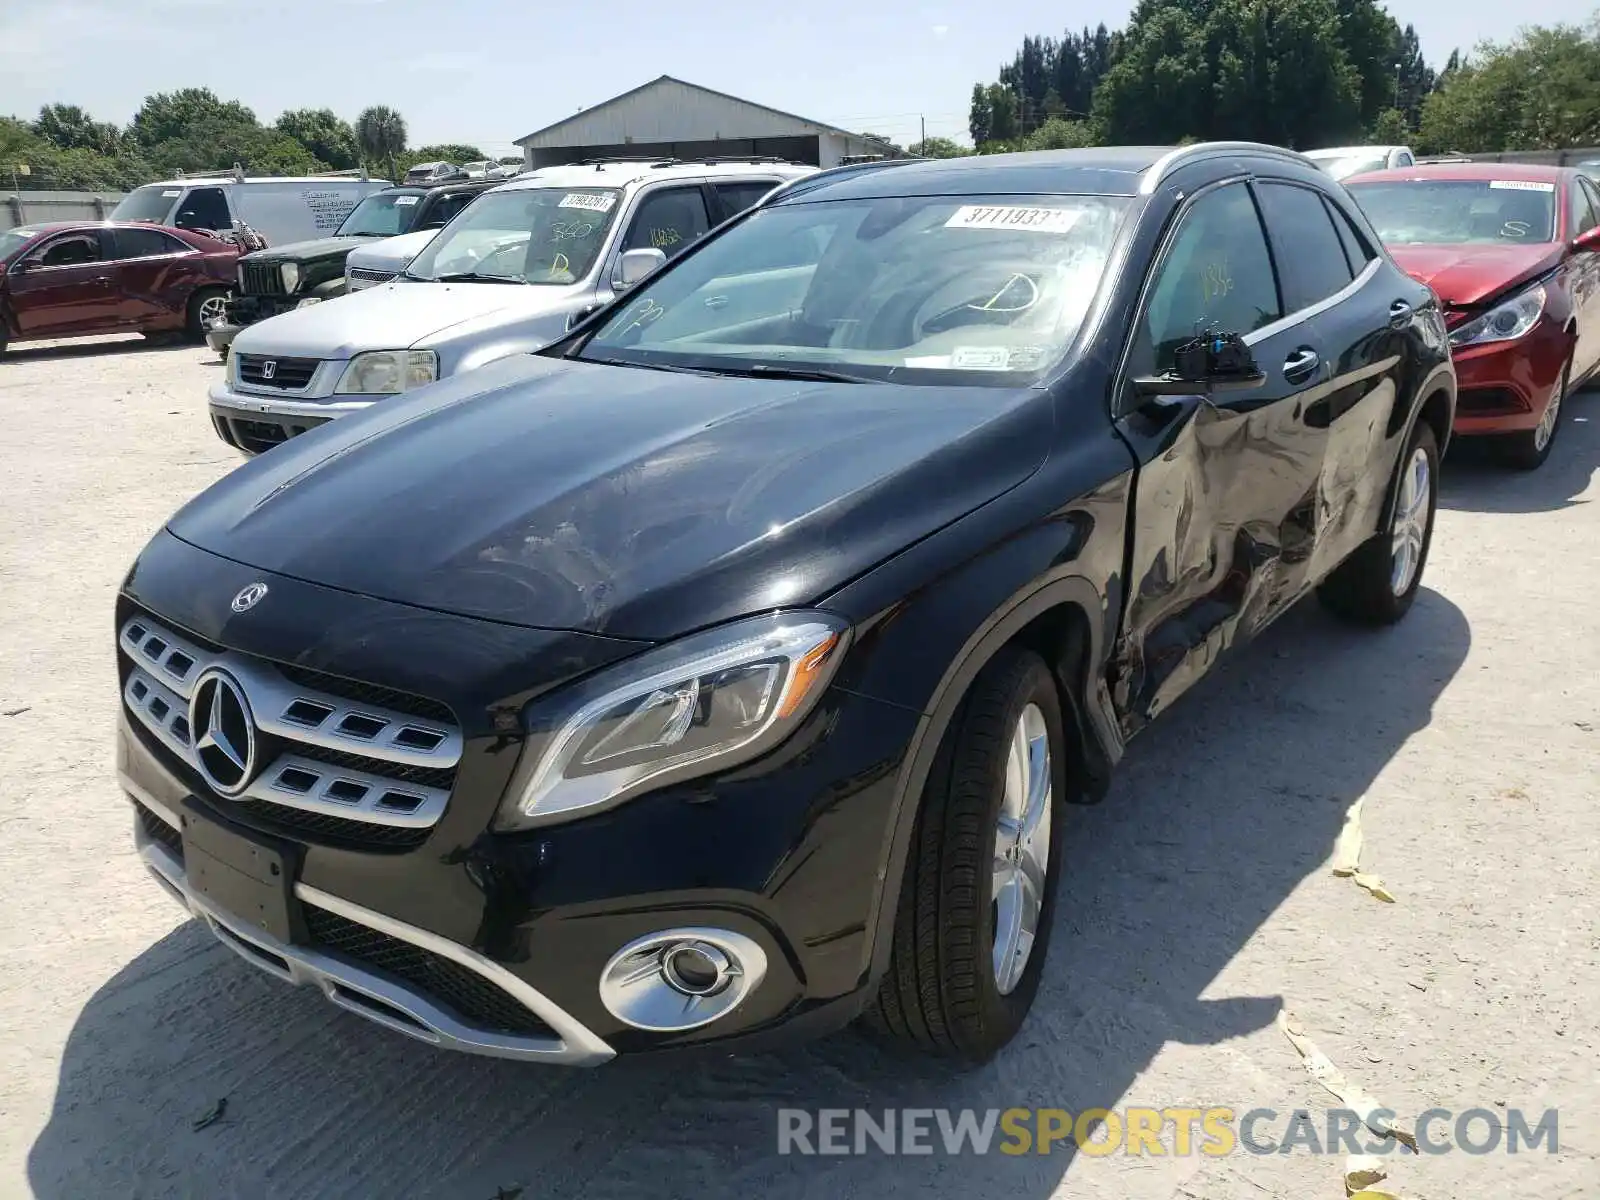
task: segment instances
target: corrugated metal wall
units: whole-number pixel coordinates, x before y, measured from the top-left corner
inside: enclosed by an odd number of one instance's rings
[[[24,191],[0,192],[0,232],[21,225],[57,221],[104,220],[121,200],[124,193],[98,193],[67,191]]]

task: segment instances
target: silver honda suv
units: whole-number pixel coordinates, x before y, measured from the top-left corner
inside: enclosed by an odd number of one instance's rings
[[[317,425],[390,396],[507,356],[538,349],[562,334],[571,319],[612,300],[723,221],[756,203],[775,187],[813,173],[817,168],[775,160],[604,161],[544,169],[485,193],[454,218],[394,281],[261,321],[242,330],[232,345],[225,378],[210,388],[208,409],[219,437],[249,454],[259,453]]]

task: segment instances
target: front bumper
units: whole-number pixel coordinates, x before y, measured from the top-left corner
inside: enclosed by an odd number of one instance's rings
[[[789,1040],[843,1026],[870,996],[873,915],[881,902],[900,765],[921,719],[919,714],[834,688],[791,739],[758,762],[640,796],[609,811],[526,832],[498,833],[492,825],[520,749],[505,720],[534,694],[643,649],[643,644],[465,619],[327,589],[218,558],[163,534],[141,555],[118,606],[119,627],[142,610],[205,657],[217,652],[314,672],[322,679],[361,680],[355,687],[434,698],[457,715],[462,750],[440,814],[414,837],[382,843],[328,833],[322,815],[286,827],[281,809],[223,799],[210,791],[122,705],[117,762],[128,795],[155,814],[180,812],[191,797],[225,820],[304,847],[295,893],[301,900],[469,966],[542,1019],[568,1049],[609,1053]],[[664,1032],[631,1025],[607,1007],[599,987],[609,963],[626,946],[666,929],[721,930],[757,944],[765,960],[764,978],[734,1010],[701,1027]],[[357,938],[336,947],[264,946],[286,962],[337,1000],[326,979],[352,979],[344,1006],[376,1020],[372,998],[398,1007],[401,1032],[476,1053],[505,1053],[503,1036],[443,1001],[433,986],[406,988]],[[259,612],[233,615],[229,600],[256,581],[271,589]],[[372,983],[349,973],[330,977],[325,958],[380,979],[389,990],[374,996]],[[547,1046],[516,1044],[516,1056],[568,1062]],[[224,914],[209,913],[235,934],[250,927]],[[124,684],[139,659],[119,648]]]
[[[604,1042],[522,980],[466,948],[301,883],[295,886],[296,897],[304,904],[451,962],[512,996],[549,1026],[550,1036],[517,1036],[475,1027],[440,1005],[425,991],[393,975],[371,970],[337,952],[284,943],[204,901],[189,885],[181,852],[181,836],[176,817],[129,777],[121,777],[122,786],[136,805],[135,842],[143,863],[176,901],[240,957],[288,983],[318,987],[332,1003],[391,1029],[439,1047],[484,1056],[571,1066],[592,1066],[608,1061],[615,1053]],[[166,831],[152,828],[152,822],[162,822]]]
[[[249,454],[257,454],[339,416],[361,411],[383,397],[341,395],[321,398],[289,398],[235,390],[226,380],[212,385],[208,393],[209,414],[218,436],[230,445]]]
[[[1459,382],[1454,432],[1466,436],[1516,433],[1536,427],[1555,392],[1563,368],[1572,351],[1572,339],[1568,333],[1546,315],[1525,336],[1514,341],[1494,343],[1455,350],[1452,355]]]

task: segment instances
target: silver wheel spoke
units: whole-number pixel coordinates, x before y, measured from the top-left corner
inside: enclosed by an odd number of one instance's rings
[[[1028,704],[1020,715],[1009,741],[1001,809],[996,824],[991,889],[993,909],[993,971],[998,991],[1006,995],[1018,985],[1026,969],[1035,941],[1049,865],[1053,778],[1048,731],[1043,714],[1036,705]]]

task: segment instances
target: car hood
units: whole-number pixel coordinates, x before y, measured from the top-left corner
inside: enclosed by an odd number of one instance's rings
[[[378,269],[401,269],[426,247],[436,235],[439,230],[429,229],[414,232],[376,241],[369,241],[352,251],[347,261],[347,265]]]
[[[569,304],[575,288],[491,283],[428,283],[396,281],[352,293],[330,302],[292,311],[244,328],[232,346],[240,352],[343,360],[365,350],[436,346],[469,324],[479,334],[500,324],[552,311]]]
[[[680,374],[519,355],[326,424],[250,461],[188,503],[168,524],[175,536],[215,554],[267,571],[382,599],[519,625],[657,640],[745,614],[811,602],[1019,483],[1038,468],[1052,440],[1051,403],[1042,390],[795,382]]]
[[[310,240],[271,247],[242,256],[240,260],[255,263],[304,262],[346,255],[354,248],[372,242],[372,238],[361,236],[343,236]]]
[[[1389,247],[1390,254],[1401,268],[1436,292],[1446,307],[1471,307],[1492,299],[1523,281],[1533,278],[1559,265],[1565,251],[1560,243],[1538,243],[1529,245],[1405,245]]]

